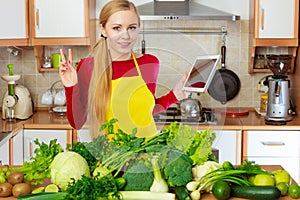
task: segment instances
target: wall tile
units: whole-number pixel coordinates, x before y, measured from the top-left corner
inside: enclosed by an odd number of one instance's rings
[[[146,29],[155,29],[159,31],[175,28],[184,30],[191,29],[220,31],[222,27],[226,27],[227,31],[226,40],[227,53],[226,57],[226,68],[234,71],[239,77],[242,83],[241,90],[237,97],[223,105],[219,102],[215,100],[207,93],[194,97],[200,99],[202,106],[207,107],[234,107],[238,106],[249,107],[259,107],[259,94],[257,90],[258,80],[266,74],[248,74],[248,68],[250,61],[249,56],[251,53],[249,28],[249,20],[231,21],[200,21],[148,21],[142,22],[141,30]],[[220,47],[222,44],[222,34],[184,34],[176,32],[178,34],[144,34],[144,38],[146,42],[146,53],[150,53],[156,55],[159,59],[161,63],[161,67],[159,73],[157,91],[158,96],[164,95],[167,92],[179,81],[182,75],[189,67],[193,62],[197,55],[206,54],[220,54]],[[36,106],[41,107],[48,107],[41,104],[41,95],[56,81],[61,80],[57,72],[52,72],[38,73],[32,46],[22,48],[20,56],[14,57],[7,52],[7,47],[0,47],[0,75],[7,73],[6,65],[12,62],[15,66],[14,72],[23,75],[18,84],[24,84],[25,87],[29,88]],[[70,46],[47,46],[45,49],[45,54],[50,55],[58,52],[61,47],[68,56],[68,48],[72,48],[74,62],[78,62],[81,59],[89,55],[89,49],[86,47]],[[7,84],[2,80],[0,80],[0,95],[1,103],[4,92],[7,90]],[[140,51],[142,34],[140,34],[134,49]],[[275,52],[282,53],[287,49],[269,49],[263,53]],[[97,28],[97,36],[100,34]]]

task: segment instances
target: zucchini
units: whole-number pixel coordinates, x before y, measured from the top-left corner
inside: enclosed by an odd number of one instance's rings
[[[65,198],[67,194],[68,193],[62,192],[39,192],[41,193],[31,194],[23,195],[17,198],[19,199],[16,200],[61,200],[65,199]]]
[[[281,194],[280,190],[275,186],[231,186],[231,196],[234,197],[244,198],[254,200],[275,200],[280,198]]]

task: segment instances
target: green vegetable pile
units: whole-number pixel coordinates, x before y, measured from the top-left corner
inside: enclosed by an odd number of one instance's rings
[[[29,162],[24,162],[23,166],[21,167],[9,168],[10,171],[18,171],[23,173],[24,175],[24,179],[28,181],[33,185],[43,184],[45,178],[50,178],[50,165],[56,155],[63,151],[62,147],[57,143],[57,139],[51,140],[48,146],[45,142],[40,143],[37,138],[34,142],[34,143],[39,147],[34,150],[35,156],[31,157],[31,161]]]
[[[67,146],[67,152],[62,152],[60,145],[56,143],[56,140],[51,141],[49,147],[34,141],[41,147],[35,152],[36,156],[31,163],[27,163],[21,168],[28,180],[34,180],[38,182],[44,178],[50,178],[60,187],[60,193],[55,196],[56,199],[122,199],[121,191],[141,191],[164,192],[174,192],[179,199],[188,199],[188,193],[185,188],[186,184],[192,180],[192,166],[199,165],[209,160],[215,160],[212,151],[212,144],[216,136],[214,132],[210,130],[199,132],[186,125],[174,122],[165,128],[157,135],[150,138],[140,138],[136,137],[136,129],[132,129],[132,133],[126,133],[119,129],[115,133],[114,124],[118,120],[112,119],[101,126],[100,131],[107,134],[101,134],[90,142],[76,142],[71,146]],[[73,152],[81,156],[86,162],[82,162],[80,158],[66,158],[68,152]],[[81,171],[76,170],[83,164],[89,168],[90,175],[87,174],[86,168],[82,168]],[[56,159],[54,158],[62,155],[62,158]],[[44,197],[48,194],[40,193]],[[51,177],[50,176],[50,168],[52,170]],[[69,182],[65,181],[69,178]]]

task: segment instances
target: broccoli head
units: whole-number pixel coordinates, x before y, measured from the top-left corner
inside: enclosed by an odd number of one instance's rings
[[[164,168],[163,172],[169,186],[173,187],[174,186],[184,186],[189,182],[192,180],[192,165],[193,161],[185,154],[181,151],[175,150],[173,150],[168,152],[168,162],[166,166]]]
[[[149,162],[143,159],[138,159],[140,160],[133,160],[130,162],[128,167],[126,171],[123,175],[123,178],[127,179],[126,180],[126,184],[123,190],[128,191],[149,191],[154,179],[154,177],[151,165]]]

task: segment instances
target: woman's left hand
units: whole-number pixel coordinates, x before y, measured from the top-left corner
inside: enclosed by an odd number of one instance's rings
[[[186,79],[188,75],[188,73],[186,72],[181,79],[176,85],[173,89],[173,92],[177,99],[178,101],[179,99],[179,101],[188,97],[188,93],[183,90],[183,86]]]

